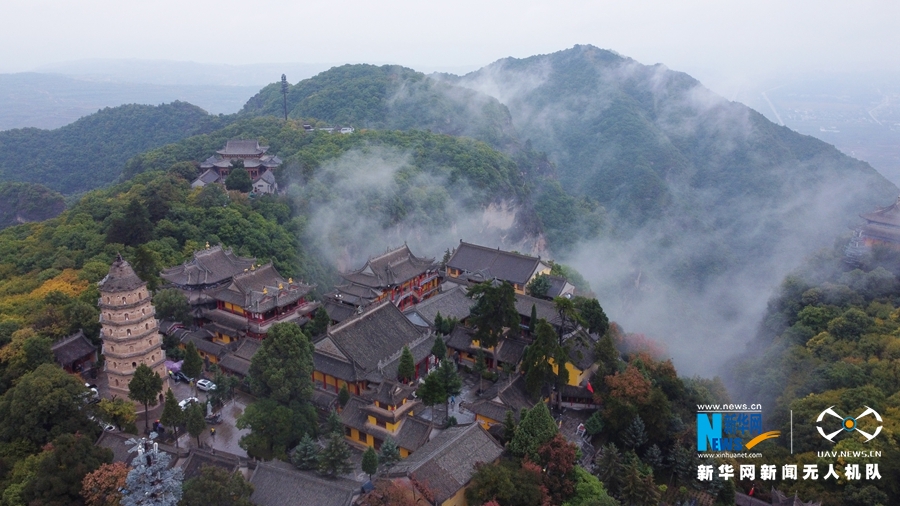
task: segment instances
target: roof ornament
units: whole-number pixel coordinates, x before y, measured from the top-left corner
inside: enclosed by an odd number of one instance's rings
[[[288,279],[288,283],[291,284],[293,284],[293,279],[292,277]]]
[[[263,291],[262,293],[266,295],[268,294],[267,287],[263,287]]]
[[[250,270],[255,272],[256,266],[255,264],[251,264]]]
[[[283,284],[281,283],[279,283],[278,288],[279,290],[283,290],[284,288]]]
[[[205,245],[206,250],[207,249],[210,249],[210,245],[208,241],[207,241]]]

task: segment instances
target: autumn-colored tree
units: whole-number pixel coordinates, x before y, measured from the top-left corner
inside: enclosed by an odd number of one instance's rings
[[[392,480],[381,480],[376,483],[374,489],[360,498],[360,506],[417,506],[414,492],[410,487],[406,487]]]
[[[613,375],[606,377],[606,384],[609,389],[609,396],[628,402],[632,404],[639,405],[645,404],[649,399],[650,391],[652,386],[649,380],[633,365],[630,363],[622,373],[617,372]]]
[[[124,462],[116,462],[111,464],[103,464],[96,470],[85,475],[82,481],[82,489],[81,494],[84,499],[86,506],[119,506],[122,496],[121,490],[125,485],[129,468]]]
[[[574,444],[568,442],[565,437],[560,434],[556,434],[553,439],[544,444],[537,450],[543,470],[542,476],[544,485],[547,489],[553,504],[563,504],[574,492],[576,477],[574,470],[576,462],[576,448]]]

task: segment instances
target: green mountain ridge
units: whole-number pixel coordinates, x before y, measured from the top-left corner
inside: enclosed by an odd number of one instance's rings
[[[0,164],[0,181],[14,181],[38,183],[65,194],[75,194],[112,183],[118,178],[126,161],[138,153],[179,140],[185,137],[216,129],[230,121],[228,117],[210,115],[198,107],[184,102],[174,102],[158,106],[129,105],[103,109],[66,126],[53,130],[42,130],[34,128],[17,129],[0,132],[0,152],[4,155]]]
[[[393,65],[378,66],[361,64],[336,67],[288,87],[287,98],[288,118],[314,118],[328,124],[363,128],[397,130],[424,130],[451,135],[472,137],[502,149],[507,148],[516,142],[515,135],[511,128],[508,110],[494,98],[468,89],[437,81],[411,69]],[[245,114],[283,116],[284,101],[280,83],[274,83],[265,87],[247,102],[241,112]]]

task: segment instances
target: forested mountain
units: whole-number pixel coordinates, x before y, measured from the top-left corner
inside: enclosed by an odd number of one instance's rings
[[[458,136],[468,136],[488,143],[495,147],[507,148],[516,142],[507,109],[494,98],[472,90],[437,81],[411,69],[393,65],[378,66],[361,64],[336,67],[288,87],[287,106],[289,118],[314,118],[326,124],[376,129],[403,130],[417,129]],[[247,114],[283,116],[283,97],[280,83],[274,83],[267,86],[247,102],[242,111]]]
[[[509,109],[517,134],[556,165],[559,181],[567,195],[594,198],[607,212],[608,233],[573,250],[553,250],[553,256],[567,258],[587,277],[596,291],[608,294],[602,301],[630,328],[665,337],[681,368],[690,363],[696,372],[706,370],[716,362],[696,363],[696,356],[707,356],[711,343],[718,353],[728,354],[747,332],[752,332],[771,289],[808,254],[849,232],[858,214],[892,203],[899,190],[865,163],[846,156],[830,145],[774,124],[747,107],[715,95],[691,77],[660,65],[646,66],[615,53],[590,46],[577,46],[560,52],[521,59],[506,58],[465,76],[440,76],[447,81],[495,96]]]
[[[495,96],[510,109],[515,128],[539,150],[546,151],[558,166],[560,179],[566,191],[596,195],[604,206],[631,224],[639,224],[665,213],[699,205],[700,212],[714,209],[727,213],[738,197],[753,197],[761,207],[769,207],[790,196],[798,189],[812,186],[831,176],[846,177],[866,189],[891,197],[895,189],[865,163],[847,157],[825,143],[771,123],[755,111],[719,97],[686,74],[669,70],[663,65],[646,66],[615,53],[590,46],[576,46],[569,50],[522,59],[506,58],[461,78],[444,76],[449,81]]]
[[[501,236],[504,244],[529,250],[539,247],[540,236],[547,223],[554,224],[551,240],[570,240],[582,230],[595,234],[603,219],[599,209],[585,209],[580,219],[566,219],[579,202],[560,191],[534,199],[535,189],[556,185],[541,173],[544,161],[538,154],[524,152],[515,159],[475,140],[419,131],[395,131],[367,130],[348,135],[304,131],[302,123],[269,117],[245,118],[210,134],[197,136],[141,154],[127,163],[124,176],[131,177],[144,171],[165,169],[176,163],[203,159],[222,147],[229,138],[257,138],[285,160],[276,177],[292,199],[297,214],[307,221],[315,234],[309,237],[333,262],[358,261],[375,251],[408,241],[416,250],[439,255],[463,237],[490,239],[494,244]]]
[[[881,246],[872,248],[857,267],[845,264],[842,249],[824,250],[811,258],[784,280],[778,292],[770,301],[760,333],[746,345],[748,351],[728,376],[737,400],[761,403],[768,408],[769,428],[792,434],[793,455],[784,460],[833,464],[836,459],[817,459],[816,451],[882,451],[881,458],[843,458],[837,467],[878,462],[881,478],[876,482],[849,483],[845,486],[800,481],[783,483],[783,488],[800,491],[800,497],[815,497],[826,505],[896,504],[900,497],[900,449],[897,438],[900,433],[900,297],[900,254],[895,250]],[[817,423],[818,415],[830,407],[843,416],[859,417],[860,428],[872,435],[880,424],[871,416],[859,416],[868,406],[879,412],[884,422],[880,435],[870,441],[844,434],[835,438],[833,446],[818,436],[816,425],[827,425],[829,417],[821,424]]]
[[[210,115],[197,107],[181,101],[158,106],[130,105],[104,109],[71,124],[54,130],[42,130],[34,128],[17,129],[0,132],[0,181],[16,181],[38,183],[65,194],[79,193],[111,183],[118,177],[126,161],[138,153],[200,133],[207,132],[220,127],[230,121],[228,117]]]
[[[62,195],[41,185],[28,183],[0,183],[0,229],[17,224],[45,220],[57,216],[65,209],[65,203]]]

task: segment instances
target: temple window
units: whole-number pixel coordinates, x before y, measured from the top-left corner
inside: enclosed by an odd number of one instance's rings
[[[131,336],[131,329],[126,329],[126,334],[127,336]]]

